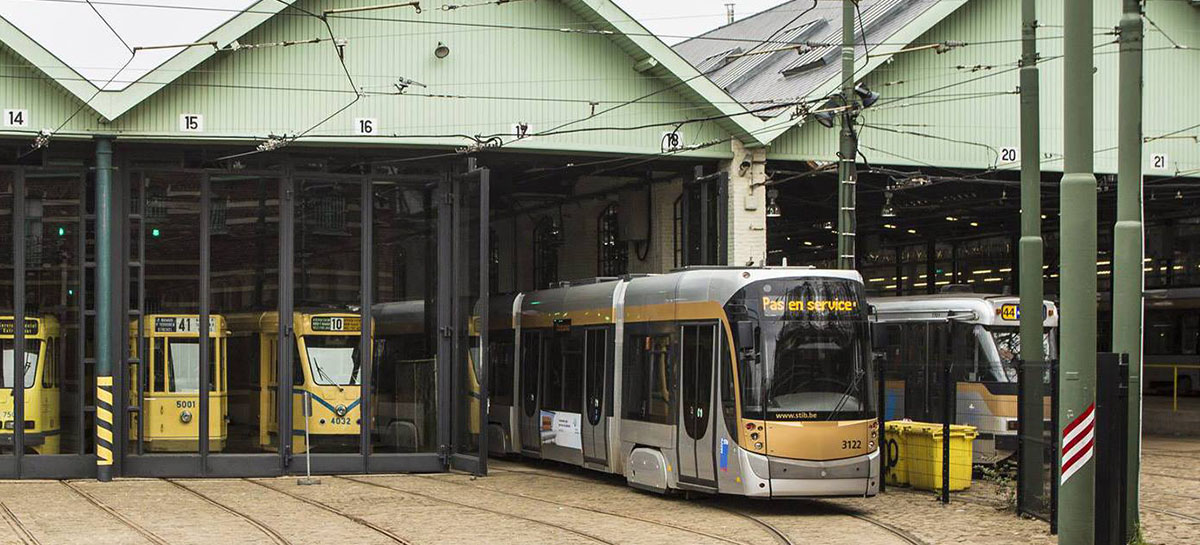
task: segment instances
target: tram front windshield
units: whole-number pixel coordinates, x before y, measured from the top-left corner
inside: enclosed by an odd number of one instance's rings
[[[975,326],[975,334],[985,355],[991,363],[998,364],[1004,373],[1004,377],[996,376],[991,379],[1002,382],[1017,382],[1017,364],[1021,351],[1021,344],[1019,328],[1011,326],[993,326],[989,327]],[[1055,359],[1055,355],[1052,330],[1047,328],[1043,335],[1043,353],[1048,361]]]
[[[839,279],[786,279],[752,284],[743,290],[743,308],[731,305],[731,318],[743,322],[750,317],[755,330],[754,351],[742,350],[739,358],[744,416],[748,418],[775,420],[846,420],[875,418],[875,400],[866,306],[860,283]]]
[[[316,384],[325,386],[356,385],[360,382],[359,336],[321,335],[304,337],[312,378]]]
[[[23,367],[24,388],[28,389],[33,387],[35,383],[36,371],[39,359],[40,341],[26,338],[25,343],[26,352]],[[3,351],[2,372],[0,372],[0,388],[11,388],[14,384],[14,342],[11,338],[0,341]]]

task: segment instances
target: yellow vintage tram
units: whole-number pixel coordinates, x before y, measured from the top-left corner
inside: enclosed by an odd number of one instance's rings
[[[322,450],[357,449],[361,423],[361,362],[359,341],[363,322],[358,314],[342,312],[295,312],[293,316],[294,342],[292,380],[292,453],[305,453],[305,394],[312,399],[307,425],[312,445]],[[279,312],[273,311],[229,315],[230,326],[234,335],[252,335],[258,337],[259,361],[260,445],[266,449],[278,449],[279,424],[275,407],[279,388],[277,368]]]
[[[24,444],[27,450],[39,454],[59,454],[61,423],[59,408],[60,385],[58,381],[59,349],[60,330],[58,321],[52,316],[38,317],[26,316],[24,325],[25,353],[21,367],[24,371],[17,373],[14,343],[15,321],[11,315],[0,317],[0,345],[3,355],[0,377],[0,452],[11,451],[13,447],[16,413],[12,388],[18,375],[22,376],[24,391]]]
[[[144,421],[144,449],[156,452],[195,452],[199,444],[200,350],[200,317],[195,314],[159,314],[146,316],[142,323],[142,334],[139,340],[137,320],[130,324],[130,353],[138,358],[140,340],[144,340],[145,356],[140,358],[146,370],[142,374],[136,365],[132,367],[130,400],[134,405],[138,404],[138,376],[145,378],[144,405],[139,412]],[[208,331],[211,342],[209,369],[209,451],[216,452],[223,450],[228,436],[227,418],[228,410],[227,379],[227,339],[229,335],[225,318],[220,315],[210,315]],[[140,428],[136,414],[131,420],[131,436],[136,438]]]

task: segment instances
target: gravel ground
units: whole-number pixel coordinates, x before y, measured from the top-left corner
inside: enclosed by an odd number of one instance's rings
[[[901,545],[908,543],[986,545],[1013,544],[1056,545],[1045,523],[1016,517],[1007,506],[1007,489],[995,483],[977,480],[968,493],[956,495],[949,506],[938,503],[932,493],[891,487],[885,496],[867,499],[760,501],[728,497],[663,497],[627,488],[621,478],[556,464],[494,460],[489,477],[476,479],[460,474],[323,477],[319,486],[297,486],[295,478],[178,480],[128,479],[106,484],[89,481],[0,481],[0,545],[280,543],[429,544],[492,543],[505,545],[556,544],[772,545],[783,542],[775,532],[784,534],[795,543]],[[1145,441],[1143,468],[1143,531],[1147,544],[1166,545],[1200,543],[1200,438],[1152,438]]]

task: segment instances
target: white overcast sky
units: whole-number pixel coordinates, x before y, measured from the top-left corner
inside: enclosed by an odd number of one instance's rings
[[[256,0],[109,0],[90,6],[82,0],[0,0],[0,16],[16,26],[94,84],[101,85],[113,80],[105,89],[120,90],[172,57],[179,50],[148,50],[132,55],[127,46],[189,43],[197,40],[235,15],[236,11],[253,5]],[[782,0],[615,0],[629,14],[670,45],[725,24],[727,2],[734,1],[736,18],[740,19],[784,1]],[[167,9],[146,7],[152,5],[181,7],[204,6],[207,10]],[[122,44],[117,35],[121,36],[127,44]]]

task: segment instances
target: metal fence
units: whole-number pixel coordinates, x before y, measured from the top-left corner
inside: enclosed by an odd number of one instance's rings
[[[1016,350],[985,350],[981,336],[992,333],[952,320],[917,320],[876,325],[874,336],[880,372],[881,414],[885,422],[883,443],[884,481],[888,487],[906,487],[933,492],[940,501],[984,501],[1053,523],[1055,442],[1055,362],[1022,363],[1014,357]]]

